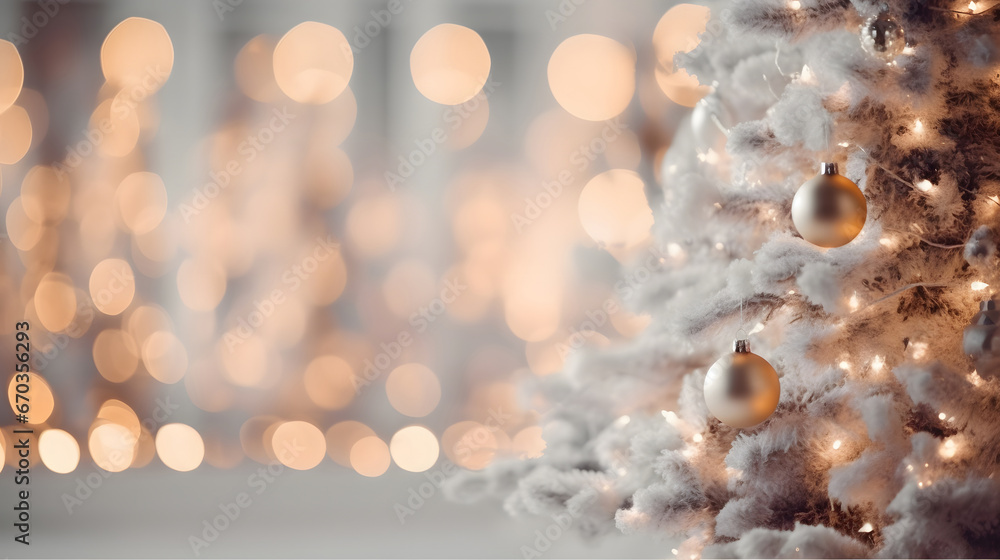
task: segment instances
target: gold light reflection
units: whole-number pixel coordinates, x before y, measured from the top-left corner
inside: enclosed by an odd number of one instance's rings
[[[126,106],[116,104],[114,99],[106,99],[98,105],[90,117],[90,129],[101,131],[102,136],[93,148],[105,155],[115,157],[123,157],[129,155],[137,145],[140,136],[141,128],[137,113]]]
[[[373,437],[377,434],[366,425],[353,419],[333,424],[325,433],[327,452],[332,460],[342,466],[351,468],[351,451],[355,443],[366,437]]]
[[[481,470],[492,462],[498,450],[499,446],[495,432],[483,424],[472,421],[462,421],[448,427],[444,432],[441,439],[441,447],[448,459],[459,466],[471,470]]]
[[[392,437],[390,443],[390,450],[391,456],[396,465],[405,470],[412,472],[423,472],[434,466],[439,456],[439,447],[437,439],[431,431],[422,426],[408,426],[396,432]]]
[[[25,109],[14,104],[0,114],[0,129],[3,133],[0,137],[0,164],[12,165],[21,160],[27,152],[31,144],[32,136],[32,128],[29,116]]]
[[[379,477],[387,471],[391,463],[389,447],[378,436],[368,436],[360,439],[352,446],[350,453],[351,466],[360,474],[367,477]]]
[[[80,449],[76,439],[66,431],[58,429],[49,429],[42,432],[38,441],[39,454],[42,461],[48,469],[56,473],[63,474],[69,473],[76,469],[80,458]]]
[[[302,421],[292,421],[283,423],[275,430],[272,439],[272,446],[277,459],[286,466],[298,470],[308,470],[318,465],[326,454],[326,441],[323,434],[317,427],[310,423]]]
[[[551,55],[547,70],[549,86],[559,105],[575,116],[585,120],[598,121],[610,119],[622,113],[630,102],[635,90],[635,55],[630,49],[610,38],[591,34],[582,34],[568,38],[559,45]]]
[[[166,188],[161,178],[154,173],[142,171],[130,174],[122,180],[115,194],[115,198],[120,217],[125,225],[131,233],[140,234],[146,233],[157,227],[164,218],[167,208],[167,197]]]
[[[70,185],[66,176],[47,166],[34,166],[28,172],[23,179],[21,187],[21,203],[27,216],[35,222],[41,224],[53,224],[61,222],[66,217],[69,205],[70,193]]]
[[[416,259],[407,259],[397,263],[388,271],[382,284],[382,293],[389,310],[398,317],[404,318],[410,315],[434,296],[435,289],[437,282],[432,268],[424,262]]]
[[[371,258],[383,255],[396,246],[399,240],[402,210],[397,197],[390,195],[380,195],[359,199],[351,209],[347,217],[346,226],[347,238],[353,250],[363,257]]]
[[[268,349],[264,340],[259,336],[251,335],[232,347],[220,342],[218,353],[224,375],[234,385],[242,387],[253,387],[262,385],[267,376],[270,363]]]
[[[420,37],[411,51],[410,60],[411,75],[418,91],[432,101],[446,105],[458,105],[471,99],[482,90],[488,79],[491,63],[489,51],[479,34],[464,26],[446,23],[433,27]]]
[[[270,35],[262,34],[253,38],[244,45],[236,56],[234,70],[236,81],[242,92],[250,98],[263,103],[270,103],[280,100],[282,93],[275,80],[272,59],[277,40]]]
[[[710,91],[710,87],[700,85],[697,79],[684,70],[675,68],[673,60],[675,55],[693,50],[700,42],[699,35],[705,32],[710,15],[709,7],[690,4],[677,4],[662,16],[654,31],[652,42],[657,61],[655,72],[656,81],[665,94],[674,102],[687,107],[694,107],[696,103]]]
[[[98,263],[94,268],[90,276],[89,285],[90,296],[96,308],[106,315],[119,315],[132,303],[135,291],[135,279],[131,268],[127,262],[121,259],[109,258]]]
[[[637,173],[629,170],[613,169],[597,175],[585,185],[579,199],[579,216],[584,229],[595,242],[611,247],[631,248],[649,237],[653,221],[653,216],[644,192],[644,183]]]
[[[59,332],[67,328],[73,320],[77,309],[77,300],[72,281],[66,274],[51,272],[43,277],[35,290],[34,299],[35,310],[43,326],[51,332]]]
[[[41,238],[43,231],[42,226],[30,218],[24,208],[20,197],[16,197],[11,202],[6,212],[5,221],[8,238],[15,247],[23,251],[28,251],[34,248]]]
[[[172,384],[181,380],[186,372],[188,364],[187,351],[179,339],[172,333],[168,331],[158,331],[149,335],[142,345],[141,354],[143,363],[152,377],[165,384]]]
[[[309,399],[317,405],[328,410],[335,410],[343,408],[352,402],[356,394],[355,381],[355,375],[349,363],[337,356],[327,355],[315,358],[307,366],[303,376],[304,385]]]
[[[174,51],[169,35],[162,25],[149,19],[137,17],[129,17],[121,22],[109,32],[101,48],[101,66],[106,80],[117,88],[136,88],[143,97],[150,95],[161,87],[171,72],[174,59]]]
[[[441,387],[437,377],[432,370],[423,364],[415,363],[408,363],[396,367],[389,375],[386,380],[386,392],[389,401],[393,408],[402,414],[412,417],[422,417],[431,413],[438,405],[441,395]]]
[[[155,438],[156,453],[164,464],[171,469],[182,472],[190,471],[198,467],[204,458],[205,450],[204,443],[199,433],[193,427],[179,423],[173,423],[161,427],[157,432]]]
[[[310,145],[305,164],[305,170],[306,174],[303,185],[305,194],[311,202],[322,208],[331,208],[339,204],[350,193],[354,180],[354,172],[350,159],[343,150],[320,143]]]
[[[23,383],[17,380],[17,376],[12,374],[8,388],[9,402],[14,413],[18,415],[17,406],[25,403],[24,399],[18,400],[16,395],[20,394],[28,399],[29,409],[27,416],[27,423],[35,425],[45,423],[53,412],[55,404],[53,393],[47,381],[35,372],[28,372],[28,392],[18,392],[18,386]]]
[[[207,259],[187,259],[179,265],[177,272],[177,285],[181,300],[188,308],[197,311],[209,311],[214,309],[224,297],[227,285],[226,272],[218,263]]]
[[[273,68],[275,80],[280,88],[287,96],[300,103],[315,104],[326,104],[338,97],[347,87],[353,72],[354,61],[351,46],[341,31],[328,25],[308,20],[292,28],[278,42],[273,51]]]
[[[6,111],[18,98],[22,90],[24,71],[22,61],[16,46],[11,42],[4,40],[0,40],[0,113]]]
[[[533,426],[533,427],[524,428],[515,435],[512,441],[512,448],[515,455],[523,459],[528,458],[535,458],[543,456],[546,444],[542,436],[542,427]]]
[[[109,422],[99,422],[91,429],[88,440],[88,446],[91,458],[98,467],[109,472],[120,472],[131,466],[136,450],[136,438],[130,430],[124,426]]]

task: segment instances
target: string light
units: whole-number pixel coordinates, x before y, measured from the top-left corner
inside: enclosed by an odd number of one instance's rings
[[[918,189],[924,192],[928,192],[934,189],[934,185],[929,181],[925,179],[918,181],[915,185]]]
[[[924,128],[922,121],[919,118],[914,121],[914,132],[918,134],[922,133]]]
[[[859,301],[856,292],[854,292],[849,300],[849,305],[851,312],[856,311],[859,307]]]
[[[703,441],[703,436],[699,433],[695,433],[692,438],[695,443],[699,443]]]
[[[832,446],[834,450],[836,450],[840,448],[842,444],[841,440],[838,440],[834,441]]]
[[[799,10],[801,7],[801,2],[798,0],[791,0],[788,4],[789,8],[793,10]]]
[[[877,355],[872,359],[871,366],[872,370],[877,372],[881,371],[885,363],[885,359],[881,356]]]
[[[867,522],[857,531],[860,533],[868,533],[873,531],[873,527],[871,523]]]
[[[974,291],[981,291],[988,287],[989,285],[988,284],[981,281],[975,281],[971,283],[971,289]]]

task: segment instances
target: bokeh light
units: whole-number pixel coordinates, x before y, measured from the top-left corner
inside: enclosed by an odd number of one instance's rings
[[[113,157],[123,157],[129,155],[135,148],[140,138],[141,126],[137,112],[126,105],[116,103],[116,99],[106,99],[100,103],[91,115],[89,126],[91,131],[100,131],[100,137],[95,134],[90,135],[98,139],[94,144],[86,144],[80,152],[84,155],[89,155],[90,151],[95,149],[102,154]]]
[[[273,65],[273,55],[277,40],[270,35],[262,34],[253,38],[244,45],[236,56],[234,67],[236,81],[242,92],[250,98],[263,103],[271,103],[279,100],[282,94],[275,79]]]
[[[402,414],[412,417],[422,417],[432,413],[441,399],[441,387],[437,377],[432,370],[423,364],[415,363],[408,363],[396,367],[389,375],[386,380],[386,392],[389,401],[393,408]]]
[[[41,376],[34,372],[27,372],[28,376],[27,387],[27,392],[18,392],[18,386],[24,384],[23,379],[19,381],[16,374],[12,375],[8,388],[9,402],[13,411],[17,414],[17,406],[25,403],[24,399],[18,400],[16,394],[27,396],[29,407],[26,423],[36,425],[45,423],[53,413],[55,405],[54,395],[47,381]]]
[[[161,178],[155,173],[142,171],[130,174],[122,180],[115,194],[116,203],[123,223],[132,233],[139,234],[150,232],[160,224],[166,214],[167,206],[167,195],[166,188]]]
[[[648,238],[653,224],[653,216],[645,195],[643,181],[637,173],[629,170],[613,169],[597,175],[586,184],[579,198],[579,216],[584,229],[595,242],[611,247],[629,248]]]
[[[142,17],[129,17],[121,22],[109,32],[101,48],[101,66],[106,80],[119,89],[128,88],[137,90],[130,95],[141,99],[157,91],[165,82],[171,73],[174,59],[173,45],[165,28],[157,22]]]
[[[676,54],[690,52],[700,43],[699,35],[705,32],[710,15],[710,9],[705,6],[690,4],[678,4],[669,9],[660,19],[653,33],[653,49],[658,62],[655,71],[655,78],[662,91],[674,102],[686,107],[694,107],[697,102],[711,91],[711,87],[701,85],[696,77],[692,76],[684,69],[676,68],[673,61]]]
[[[158,331],[151,334],[142,345],[141,354],[143,363],[152,377],[163,383],[172,384],[181,380],[186,372],[188,364],[187,352],[182,342],[172,333],[168,331]]]
[[[462,421],[448,427],[444,432],[441,439],[441,447],[447,458],[457,465],[470,470],[481,470],[492,462],[499,448],[495,430],[492,430],[485,425],[474,421]]]
[[[34,295],[35,310],[39,319],[44,327],[51,332],[64,331],[72,322],[77,312],[77,299],[72,281],[66,274],[52,272],[45,275],[39,282]]]
[[[6,111],[18,98],[22,90],[24,70],[19,52],[14,44],[5,40],[0,40],[0,113]]]
[[[292,421],[279,424],[272,437],[271,444],[277,459],[286,466],[298,470],[308,470],[318,465],[326,454],[326,440],[323,433],[317,427],[310,423],[302,421]]]
[[[439,444],[433,433],[423,426],[410,426],[397,431],[392,437],[390,443],[390,451],[392,459],[400,468],[412,472],[423,472],[434,466],[439,456]]]
[[[101,261],[94,268],[90,276],[89,285],[90,296],[96,308],[106,315],[117,315],[123,312],[132,302],[135,291],[135,280],[133,271],[127,262],[121,259],[110,258]]]
[[[98,467],[109,472],[120,472],[128,468],[132,463],[135,456],[137,437],[127,428],[119,424],[105,421],[97,423],[91,430],[88,440],[88,446],[91,458]]]
[[[193,427],[179,423],[173,423],[162,426],[157,432],[155,438],[155,449],[162,462],[168,467],[176,471],[185,472],[193,470],[199,466],[204,458],[205,449],[203,440],[198,432]]]
[[[347,87],[353,72],[354,60],[351,46],[342,32],[335,28],[318,22],[308,21],[295,26],[280,39],[273,51],[273,69],[275,80],[282,91],[290,98],[301,103],[322,104],[335,100]]]
[[[324,409],[335,410],[343,408],[352,402],[356,394],[355,375],[352,368],[348,362],[337,356],[327,355],[315,358],[307,366],[303,376],[303,380],[307,394],[310,400]]]
[[[24,212],[35,222],[41,224],[53,224],[61,222],[66,217],[69,206],[71,188],[67,176],[58,172],[54,168],[47,166],[34,166],[28,171],[22,182],[20,194]]]
[[[327,452],[332,460],[342,466],[351,468],[351,451],[355,443],[366,437],[375,437],[375,433],[371,428],[360,422],[352,420],[347,420],[332,425],[325,433]]]
[[[630,49],[610,38],[591,34],[582,34],[568,38],[557,47],[549,60],[547,72],[550,89],[560,106],[573,115],[586,120],[597,121],[610,119],[622,113],[630,102],[635,90],[635,55]]]
[[[537,458],[543,456],[546,444],[542,436],[542,427],[532,426],[523,429],[516,434],[512,441],[512,449],[516,456],[523,459]]]
[[[40,434],[38,442],[39,455],[44,465],[50,470],[56,473],[63,474],[69,473],[76,469],[80,459],[80,448],[75,438],[66,431],[58,429],[47,429]]]
[[[0,129],[3,133],[0,137],[0,164],[12,165],[21,160],[27,152],[31,144],[32,138],[32,128],[29,116],[25,109],[14,104],[0,114]]]
[[[445,23],[437,25],[426,32],[415,44],[410,54],[410,70],[415,85],[420,93],[432,101],[446,105],[458,105],[471,99],[482,90],[489,76],[491,64],[490,54],[481,37],[473,30],[463,26]]]
[[[179,265],[177,273],[177,285],[180,297],[183,303],[189,308],[196,311],[210,311],[216,307],[225,295],[227,285],[226,272],[217,262],[204,259],[187,259]]]
[[[97,334],[93,344],[93,357],[95,366],[102,377],[109,381],[116,383],[121,383],[132,377],[136,370],[139,362],[139,352],[135,342],[128,332],[117,329],[106,329]]]
[[[358,473],[367,477],[378,477],[387,471],[391,463],[390,451],[385,442],[376,436],[366,436],[355,442],[350,451],[350,460],[352,468]]]

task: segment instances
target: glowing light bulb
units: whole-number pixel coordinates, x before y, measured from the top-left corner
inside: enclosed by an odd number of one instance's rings
[[[788,7],[792,9],[793,10],[799,10],[801,7],[801,2],[798,0],[792,0],[788,3]]]
[[[868,533],[873,531],[873,527],[871,523],[866,522],[858,531],[860,533]]]
[[[850,366],[849,362],[845,361],[841,361],[838,365],[842,369],[846,371],[850,370]]]
[[[615,425],[618,427],[622,427],[626,425],[630,422],[630,417],[626,415],[624,415],[620,417],[615,421]]]
[[[834,450],[836,450],[840,448],[842,444],[841,440],[838,440],[834,441],[832,446]]]
[[[919,118],[914,121],[914,132],[918,133],[918,134],[922,133],[924,128],[922,122]]]
[[[983,282],[979,281],[975,281],[971,283],[971,289],[974,291],[980,291],[988,287],[989,285]]]
[[[934,186],[929,180],[923,179],[915,184],[916,188],[917,188],[924,192],[928,192],[932,190]]]
[[[692,438],[694,442],[698,443],[702,442],[704,438],[703,437],[700,433],[696,433]]]
[[[971,12],[975,12],[977,8],[977,5],[975,1],[970,1],[968,7]]]
[[[941,412],[938,416],[939,419],[941,420],[945,420],[947,416],[944,412]]]
[[[849,305],[851,312],[856,311],[859,307],[859,301],[856,292],[854,292],[849,300]]]

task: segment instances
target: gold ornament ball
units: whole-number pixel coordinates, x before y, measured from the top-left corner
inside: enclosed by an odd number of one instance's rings
[[[843,246],[851,241],[861,232],[867,218],[867,203],[864,195],[856,184],[839,173],[836,163],[823,163],[819,174],[802,185],[794,195],[791,212],[795,228],[804,239],[818,246],[830,248]]]
[[[737,340],[733,353],[724,356],[714,363],[708,371],[704,385],[704,393],[706,404],[710,412],[722,422],[734,428],[747,428],[760,423],[769,417],[776,409],[780,395],[780,382],[776,371],[766,360],[750,351],[746,340]]]

